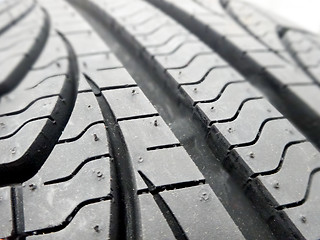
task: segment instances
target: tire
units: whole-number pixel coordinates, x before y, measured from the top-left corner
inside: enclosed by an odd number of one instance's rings
[[[319,206],[320,166],[320,126],[319,89],[320,79],[319,62],[320,38],[252,5],[234,0],[227,1],[187,0],[183,2],[168,0],[132,0],[110,1],[87,0],[51,1],[16,0],[0,2],[0,47],[3,73],[0,78],[0,214],[0,239],[277,239],[320,239],[320,210]]]

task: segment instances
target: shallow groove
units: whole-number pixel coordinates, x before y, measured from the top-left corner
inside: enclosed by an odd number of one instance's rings
[[[229,85],[236,84],[246,83],[246,81],[244,80],[241,80],[237,81],[231,81],[225,84],[221,89],[217,96],[211,99],[203,100],[199,101],[195,101],[193,104],[193,106],[194,106],[199,103],[211,103],[216,101],[219,100],[222,95]]]
[[[239,115],[243,107],[247,102],[256,100],[263,99],[263,97],[251,97],[253,98],[248,98],[243,100],[239,106],[234,116],[230,118],[221,120],[211,121],[209,124],[209,126],[211,126],[216,123],[222,123],[234,121]]]
[[[177,67],[165,68],[165,70],[171,70],[180,69],[187,68],[196,58],[206,55],[214,55],[214,53],[212,52],[199,52],[201,53],[197,53],[192,57],[191,58],[187,63],[181,66]]]
[[[187,85],[194,85],[199,84],[206,80],[206,78],[210,73],[212,71],[216,69],[224,68],[228,68],[230,66],[225,65],[227,66],[218,66],[212,67],[209,69],[207,71],[201,79],[197,81],[188,83],[183,83],[179,85],[179,87]]]
[[[105,123],[102,120],[100,121],[93,122],[86,126],[82,132],[76,136],[71,138],[63,139],[59,140],[57,144],[60,144],[67,143],[75,141],[79,139],[85,134],[87,130],[91,128],[93,126],[98,124]]]
[[[72,173],[67,176],[52,180],[51,180],[44,182],[44,185],[50,185],[59,183],[68,181],[69,180],[73,178],[87,163],[92,161],[101,159],[105,157],[110,157],[110,155],[108,154],[103,154],[101,155],[95,156],[87,158],[87,159],[80,163]]]
[[[137,25],[141,26],[147,23],[156,17],[159,17],[157,15],[153,15],[147,18],[142,20],[142,21],[131,24],[129,24],[127,25],[133,26],[137,26]]]
[[[264,120],[259,128],[258,133],[256,135],[255,139],[251,141],[243,143],[232,145],[227,149],[230,151],[235,148],[241,147],[250,146],[254,144],[258,141],[260,137],[264,127],[268,122],[276,120],[285,119],[284,117],[273,117]]]
[[[143,180],[147,186],[149,191],[152,195],[155,201],[163,215],[167,222],[172,232],[177,240],[188,240],[187,236],[179,222],[170,208],[165,201],[161,196],[156,190],[156,188],[152,182],[140,171],[138,171],[138,172]]]
[[[81,209],[86,206],[95,203],[99,203],[97,202],[112,200],[113,198],[111,194],[109,194],[109,195],[97,198],[90,199],[82,202],[73,210],[63,222],[58,225],[42,229],[39,229],[31,231],[25,232],[17,236],[18,238],[16,239],[20,239],[23,237],[25,237],[35,235],[39,235],[51,233],[60,231],[67,227],[71,222],[72,220]]]
[[[294,145],[306,142],[306,140],[301,140],[299,141],[293,141],[286,144],[281,155],[280,160],[278,166],[274,169],[267,171],[255,173],[250,176],[248,181],[259,176],[271,175],[276,173],[280,171],[283,165],[285,158],[287,152],[289,148],[293,145]]]
[[[153,66],[148,57],[141,59],[141,53],[137,54],[137,50],[143,50],[143,47],[138,48],[132,41],[131,37],[126,38],[123,33],[117,32],[115,29],[117,23],[107,15],[100,19],[96,12],[95,6],[84,5],[84,10],[78,1],[70,1],[74,6],[92,26],[111,48],[115,50],[116,55],[136,81],[145,94],[158,111],[160,115],[169,126],[203,174],[207,182],[217,195],[224,206],[230,215],[247,239],[256,239],[263,234],[265,239],[274,239],[270,229],[253,207],[252,204],[244,194],[241,188],[234,178],[222,167],[222,163],[213,155],[212,151],[208,146],[206,137],[208,130],[193,114],[193,109],[187,106],[185,99],[177,88],[167,85],[164,81],[165,76],[156,73]],[[168,41],[178,35],[189,35],[189,33],[183,33],[173,34]],[[246,218],[246,222],[241,221]],[[237,206],[236,210],[233,206]]]
[[[79,76],[78,75],[78,67],[75,52],[70,44],[63,34],[58,33],[65,45],[69,56],[68,76],[64,81],[62,89],[60,93],[60,97],[56,103],[51,114],[51,119],[55,119],[53,123],[50,119],[48,119],[41,131],[37,136],[35,140],[24,154],[24,155],[17,160],[9,163],[0,164],[0,174],[2,177],[0,180],[0,185],[3,186],[5,185],[24,182],[35,175],[44,163],[56,144],[63,130],[69,119],[76,100]]]
[[[44,82],[48,80],[52,80],[50,79],[56,77],[61,76],[65,76],[67,75],[62,73],[60,74],[56,74],[45,78],[36,84],[32,86],[25,89],[25,90],[29,90],[33,89],[37,87]]]
[[[48,95],[40,97],[32,101],[25,107],[19,110],[15,111],[2,114],[0,114],[0,117],[16,115],[21,113],[27,110],[35,103],[40,100],[47,98],[55,97],[58,96],[61,100],[62,98],[62,96],[58,94],[51,94],[53,95]]]
[[[198,40],[185,40],[185,41],[181,43],[172,50],[170,52],[162,53],[155,53],[154,52],[153,57],[165,56],[169,56],[172,55],[178,51],[179,49],[185,45],[192,43],[197,43],[200,41]]]
[[[274,209],[278,210],[282,210],[287,208],[291,208],[303,205],[307,200],[309,195],[312,182],[312,179],[314,175],[318,172],[320,172],[320,168],[316,168],[311,172],[308,180],[307,189],[304,196],[302,200],[295,202],[279,206]]]
[[[133,169],[129,153],[121,130],[116,120],[116,118],[109,104],[96,83],[88,76],[84,74],[85,77],[95,94],[105,122],[110,151],[111,162],[112,167],[111,169],[113,177],[112,186],[112,194],[114,198],[113,204],[111,206],[111,221],[112,225],[110,231],[110,239],[140,239],[141,233],[140,234],[141,229],[138,199],[136,193],[137,188],[134,179]]]
[[[145,36],[147,37],[155,33],[163,28],[168,26],[172,26],[172,23],[170,22],[164,22],[163,24],[159,24],[161,25],[159,26],[154,29],[150,30],[151,31],[144,33],[140,33],[134,35],[136,36]]]
[[[0,141],[1,140],[7,139],[13,136],[19,132],[24,126],[31,122],[32,122],[43,119],[48,119],[52,121],[52,122],[56,122],[55,121],[50,115],[45,115],[47,116],[43,116],[35,118],[30,119],[22,124],[23,125],[18,126],[18,128],[16,129],[11,133],[4,136],[0,137]]]
[[[289,88],[286,88],[281,81],[267,70],[261,71],[262,67],[252,58],[246,54],[234,44],[212,28],[202,22],[195,17],[190,18],[190,15],[174,5],[165,1],[147,0],[150,3],[172,17],[198,37],[209,46],[250,81],[250,83],[260,89],[268,98],[273,105],[287,118],[294,123],[297,128],[306,135],[309,140],[317,145],[318,149],[320,146],[320,123],[318,114]],[[295,108],[290,107],[294,104]],[[304,116],[303,119],[298,116]]]
[[[50,18],[48,14],[45,9],[42,9],[44,16],[44,23],[40,31],[40,35],[36,39],[27,55],[20,60],[16,67],[3,82],[0,83],[0,96],[6,94],[11,91],[21,82],[37,59],[41,53],[48,39],[51,26]]]
[[[151,48],[164,46],[165,45],[169,42],[174,38],[178,36],[182,36],[189,35],[189,33],[183,32],[179,32],[175,34],[173,34],[161,43],[157,44],[148,45],[146,48]]]

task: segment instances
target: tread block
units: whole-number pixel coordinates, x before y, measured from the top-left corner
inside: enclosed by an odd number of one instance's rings
[[[0,117],[0,138],[13,133],[17,131],[23,124],[34,119],[41,117],[50,116],[57,101],[58,101],[58,97],[53,97],[49,98],[41,99],[40,100],[36,102],[32,105],[25,111],[19,114],[8,116],[4,116]]]
[[[227,63],[221,58],[216,54],[211,54],[213,55],[200,55],[195,57],[186,67],[179,69],[170,69],[166,71],[171,77],[172,77],[180,84],[192,83],[200,81],[210,69],[214,68],[219,67],[227,66]]]
[[[142,36],[138,36],[136,37],[141,44],[142,45],[147,48],[150,47],[157,45],[163,45],[163,43],[164,43],[174,35],[183,33],[187,33],[187,31],[183,28],[181,26],[175,25],[169,25],[167,26],[162,28],[152,34]]]
[[[111,90],[103,91],[103,94],[110,105],[115,116],[118,121],[122,119],[147,115],[153,114],[157,114],[156,110],[143,93],[138,87],[131,87],[133,88],[128,88]]]
[[[69,215],[79,204],[87,200],[101,198],[108,195],[110,192],[110,181],[109,158],[104,158],[99,160],[87,163],[72,179],[67,182],[63,182],[51,185],[43,185],[37,184],[42,176],[37,175],[25,183],[23,190],[24,201],[25,231],[32,231],[59,225],[66,220]]]
[[[67,37],[71,44],[77,56],[84,55],[95,54],[97,53],[110,52],[110,50],[100,37],[96,34],[89,33],[83,32],[85,33],[72,34],[67,36]],[[93,43],[88,48],[88,43]]]
[[[27,237],[27,239],[34,240],[50,240],[63,239],[67,236],[69,240],[79,239],[79,235],[83,239],[97,240],[109,238],[110,206],[110,201],[104,201],[87,205],[80,209],[80,210],[74,217],[70,223],[63,229],[57,232],[54,232],[47,234]]]
[[[288,120],[284,119],[278,119],[280,120],[270,122],[266,124],[264,128],[259,137],[258,141],[252,145],[237,148],[237,147],[233,149],[229,158],[233,161],[242,161],[245,166],[246,170],[243,174],[249,177],[253,174],[261,173],[274,170],[278,167],[282,159],[282,155],[285,150],[287,145],[296,142],[305,140],[305,138]]]
[[[251,37],[249,36],[232,36],[227,37],[227,39],[239,48],[244,49],[244,52],[261,51],[266,51],[267,49],[266,47]]]
[[[11,234],[13,221],[12,218],[11,196],[10,188],[11,187],[4,187],[0,188],[0,210],[1,214],[0,223],[0,237],[2,238],[9,237]]]
[[[109,68],[118,68],[123,66],[115,56],[114,54],[107,52],[106,53],[87,56],[78,57],[79,64],[80,68],[80,71],[86,72],[92,70],[99,70]]]
[[[30,104],[37,100],[37,99],[57,95],[60,93],[65,80],[65,76],[57,76],[50,78],[33,88],[27,89],[18,88],[14,91],[2,97],[1,101],[1,105],[0,114],[5,116],[5,114],[23,110]]]
[[[205,77],[200,83],[191,85],[185,85],[181,87],[187,94],[193,104],[196,102],[208,100],[218,97],[220,93],[226,85],[232,82],[243,80],[242,76],[234,70],[229,67],[225,67],[221,68],[214,68],[208,72],[209,73]]]
[[[138,159],[140,157],[142,150],[146,151],[151,148],[155,148],[168,145],[179,145],[179,142],[166,124],[161,117],[152,117],[148,118],[138,119],[118,122],[121,129],[128,147],[129,152],[133,160]]]
[[[86,71],[86,74],[98,85],[100,89],[112,88],[123,87],[129,86],[136,85],[136,83],[131,76],[127,71],[125,68],[119,68],[117,69],[110,69],[98,71]],[[82,89],[81,85],[80,85],[78,90]]]
[[[212,50],[201,42],[193,42],[191,43],[186,43],[183,45],[168,57],[169,56],[156,56],[155,59],[166,69],[183,67],[183,66],[187,65],[190,60],[191,59],[197,55],[199,55],[207,53],[212,53]]]
[[[216,196],[208,185],[201,185],[193,187],[180,189],[160,193],[161,196],[167,204],[177,219],[189,239],[244,239],[239,229],[234,223]]]
[[[320,235],[319,228],[313,226],[319,226],[320,222],[319,221],[319,208],[314,206],[318,206],[320,198],[319,199],[320,187],[320,175],[318,171],[313,177],[310,188],[310,192],[306,200],[306,202],[301,205],[296,207],[290,208],[284,210],[285,212],[290,218],[298,229],[303,235],[307,239],[319,239]]]
[[[243,107],[238,116],[234,121],[223,123],[218,123],[213,126],[212,130],[223,137],[227,142],[228,147],[237,145],[243,143],[247,143],[253,141],[256,137],[262,124],[268,119],[272,118],[283,117],[269,102],[264,99],[256,99],[258,100],[247,102]]]
[[[262,94],[254,88],[247,82],[238,82],[240,83],[235,83],[228,85],[220,97],[220,98],[213,102],[207,103],[197,103],[197,111],[199,111],[201,116],[203,116],[208,119],[208,123],[215,121],[227,120],[232,118],[238,113],[240,107],[246,105],[249,101],[246,100],[255,98],[262,97]]]
[[[157,31],[163,27],[171,24],[172,22],[172,20],[167,18],[167,17],[162,16],[160,17],[151,19],[143,24],[139,24],[131,25],[128,29],[129,32],[134,35],[142,35],[146,36],[153,33]],[[130,18],[130,22],[132,22],[131,20]]]
[[[310,107],[316,112],[320,115],[320,104],[319,106],[320,98],[320,90],[318,86],[311,84],[313,85],[297,86],[290,86],[290,89],[301,98],[305,100],[309,106]],[[305,94],[308,93],[307,95]]]
[[[303,74],[302,75],[300,70],[289,67],[287,68],[269,68],[268,71],[277,78],[281,79],[281,84],[285,85],[301,83],[311,83],[311,80],[304,75]]]
[[[141,215],[142,235],[143,239],[154,239],[156,236],[158,240],[166,240],[175,239],[175,238],[170,228],[160,210],[154,200],[151,194],[143,194],[139,196],[140,207],[141,211]]]
[[[156,187],[163,186],[168,186],[176,184],[191,182],[196,182],[204,179],[204,178],[183,147],[175,147],[173,148],[161,149],[150,151],[145,152],[141,152],[141,156],[137,159],[134,159],[134,168],[139,171],[143,172],[143,173]],[[138,189],[143,189],[145,185],[143,181],[137,180]]]
[[[16,134],[13,136],[9,138],[1,140],[0,143],[1,160],[0,161],[1,164],[7,163],[11,163],[17,160],[25,154],[26,154],[29,148],[32,144],[48,120],[49,119],[43,119],[35,121],[34,121],[27,124]],[[32,134],[29,133],[34,133]]]
[[[52,64],[57,64],[56,62],[61,59],[65,59],[69,56],[68,55],[66,48],[60,37],[56,34],[53,36],[48,38],[48,40],[44,49],[35,63],[32,68],[33,69],[40,69],[45,68]]]
[[[198,40],[195,36],[186,34],[187,35],[178,35],[174,37],[167,42],[161,46],[151,47],[147,48],[148,52],[150,52],[152,56],[163,55],[169,55],[177,50],[179,47],[187,42],[193,42],[193,41],[197,42]]]
[[[280,170],[276,173],[271,175],[263,176],[259,176],[259,180],[268,190],[272,195],[278,205],[283,205],[291,203],[297,202],[303,199],[307,191],[308,187],[310,175],[313,170],[320,168],[320,154],[318,150],[309,143],[307,142],[290,146],[286,153],[283,160],[283,164]]]
[[[98,121],[102,121],[103,119],[98,103],[93,93],[82,93],[78,94],[77,100],[76,100],[74,108],[70,118],[61,136],[60,135],[60,140],[63,140],[76,137],[90,124]]]
[[[39,172],[42,176],[42,181],[45,182],[63,178],[72,175],[79,165],[87,161],[90,159],[104,155],[109,154],[109,150],[108,143],[105,126],[104,124],[100,123],[101,124],[96,124],[90,127],[80,138],[73,141],[59,144],[57,144],[42,167]],[[53,168],[56,171],[52,171]]]

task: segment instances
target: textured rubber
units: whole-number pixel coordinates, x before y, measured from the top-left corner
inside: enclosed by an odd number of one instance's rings
[[[102,1],[94,0],[20,1],[0,1],[0,18],[6,19],[0,25],[1,61],[4,71],[0,81],[0,213],[0,238],[7,239],[319,239],[319,169],[319,107],[316,101],[319,89],[319,41],[317,37],[269,15],[256,7],[237,1],[223,2],[201,0],[191,1],[152,0],[146,1],[138,0]],[[109,46],[102,37],[105,32],[113,35],[125,49],[129,49],[140,67],[150,70],[148,77],[155,77],[160,87],[151,79],[144,82],[126,69],[127,63],[113,44]],[[169,102],[175,106],[183,105],[189,119],[175,118],[178,112],[166,102],[166,94],[171,96]],[[257,227],[238,212],[245,211],[262,214],[256,223]],[[226,178],[215,178],[213,163],[227,168]],[[234,193],[233,184],[237,185],[255,207],[249,206]],[[225,187],[228,196],[220,192]],[[12,18],[5,17],[10,11]]]

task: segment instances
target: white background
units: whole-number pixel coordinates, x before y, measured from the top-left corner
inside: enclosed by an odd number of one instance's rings
[[[294,23],[310,31],[320,34],[320,0],[247,0],[245,1],[250,2],[256,5],[266,9],[284,18],[289,20]]]

